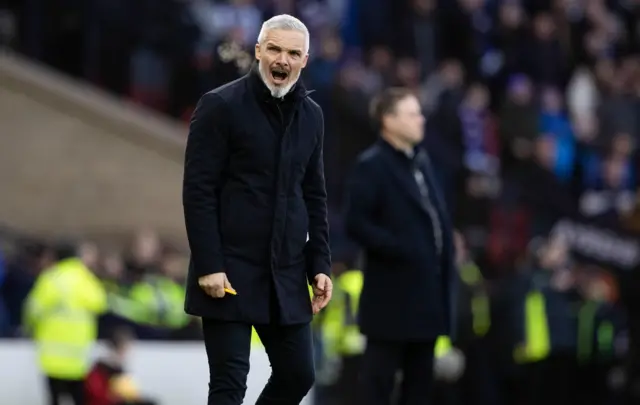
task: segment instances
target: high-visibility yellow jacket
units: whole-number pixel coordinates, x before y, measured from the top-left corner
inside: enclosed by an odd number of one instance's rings
[[[357,316],[360,297],[364,281],[362,271],[353,269],[343,273],[337,278],[334,292],[334,296],[328,308],[323,326],[323,336],[325,339],[325,348],[329,354],[341,356],[350,356],[359,355],[364,352],[366,342],[365,338],[361,334],[357,322]]]
[[[469,262],[462,265],[460,270],[460,275],[463,283],[471,289],[470,294],[470,302],[466,305],[470,304],[471,308],[472,328],[473,335],[479,337],[485,336],[490,329],[491,323],[489,298],[486,290],[481,286],[484,280],[479,268],[474,262]]]
[[[449,336],[442,335],[437,338],[434,350],[434,357],[439,358],[445,356],[450,352],[453,347]]]
[[[514,358],[517,363],[534,363],[545,359],[549,355],[550,349],[550,338],[547,314],[546,301],[543,293],[539,290],[533,289],[527,295],[525,299],[524,316],[524,328],[525,332],[524,341],[514,349]]]
[[[24,326],[32,335],[36,344],[39,364],[44,374],[50,377],[71,380],[84,379],[90,365],[90,353],[97,336],[97,316],[105,311],[107,304],[106,295],[102,285],[95,275],[78,259],[73,258],[61,261],[49,269],[45,270],[38,278],[26,301],[24,312]]]
[[[183,312],[183,306],[185,291],[183,286],[166,277],[156,276],[149,276],[136,283],[126,290],[115,291],[108,294],[110,310],[116,314],[138,324],[176,329],[186,326],[191,318]]]

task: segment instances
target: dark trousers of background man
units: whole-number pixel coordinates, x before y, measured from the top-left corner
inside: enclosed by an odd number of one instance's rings
[[[366,405],[366,403],[359,401],[358,388],[362,366],[362,355],[355,355],[353,356],[346,356],[342,357],[342,361],[340,375],[336,385],[336,395],[337,399],[334,404],[327,404],[330,405]]]
[[[497,367],[489,341],[484,337],[477,338],[467,344],[463,351],[465,358],[465,368],[463,376],[456,385],[459,392],[461,403],[468,405],[502,405],[506,403],[500,400],[500,396],[497,378]]]
[[[49,405],[59,405],[63,404],[66,398],[71,399],[74,405],[85,405],[84,400],[84,380],[66,380],[47,377],[47,385],[49,393]]]
[[[359,403],[369,405],[390,405],[395,385],[397,372],[401,370],[403,376],[398,395],[397,405],[432,405],[433,387],[434,342],[415,343],[368,340],[366,349],[362,363],[362,397]]]
[[[566,354],[562,355],[552,355],[541,361],[527,366],[526,393],[528,405],[565,405],[575,403],[580,386],[580,382],[578,378],[578,372],[576,356],[571,354]]]
[[[297,405],[307,394],[314,382],[315,376],[312,343],[312,333],[309,323],[294,325],[254,325],[266,351],[272,368],[272,374],[256,405]],[[246,389],[246,381],[249,370],[249,363],[252,329],[250,324],[203,319],[203,334],[210,370],[208,405],[238,405],[242,404]]]

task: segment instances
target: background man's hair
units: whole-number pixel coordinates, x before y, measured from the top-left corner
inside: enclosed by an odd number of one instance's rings
[[[310,35],[308,29],[304,23],[295,17],[287,14],[281,14],[273,17],[263,23],[258,38],[258,44],[263,41],[267,31],[277,29],[303,32],[305,36],[305,47],[304,52],[307,53],[309,52]]]
[[[381,92],[372,99],[369,112],[376,129],[382,129],[383,118],[387,115],[394,113],[398,103],[408,97],[415,96],[414,92],[407,88],[399,87],[389,87]]]

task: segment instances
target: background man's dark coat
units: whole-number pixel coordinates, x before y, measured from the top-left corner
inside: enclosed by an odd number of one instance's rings
[[[320,273],[330,274],[330,259],[323,157],[323,116],[320,108],[300,83],[280,101],[273,98],[254,68],[248,75],[204,95],[199,102],[192,120],[187,144],[183,190],[184,213],[191,254],[185,309],[188,314],[213,319],[261,324],[273,323],[292,324],[310,322],[312,315],[307,283]],[[205,294],[196,281],[200,276],[225,271],[238,295],[214,299]]]
[[[429,192],[435,194],[432,199],[439,214],[443,236],[443,250],[439,262],[434,250],[434,236],[429,215],[421,203],[420,193],[411,171],[411,160],[384,141],[380,141],[360,155],[348,184],[347,229],[351,237],[365,249],[366,261],[364,270],[365,278],[359,309],[361,331],[369,338],[402,342],[435,340],[437,336],[451,333],[454,320],[454,287],[456,283],[457,273],[455,269],[452,230],[445,210],[444,201],[429,164],[425,162],[421,167],[429,187]]]

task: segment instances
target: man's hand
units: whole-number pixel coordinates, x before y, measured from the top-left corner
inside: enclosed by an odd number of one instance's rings
[[[223,272],[219,272],[200,277],[198,281],[199,286],[210,296],[214,298],[221,298],[225,296],[225,288],[234,291],[225,273]]]
[[[329,302],[331,298],[333,285],[330,277],[324,274],[319,274],[315,276],[312,286],[313,290],[312,308],[314,315],[319,313]]]

